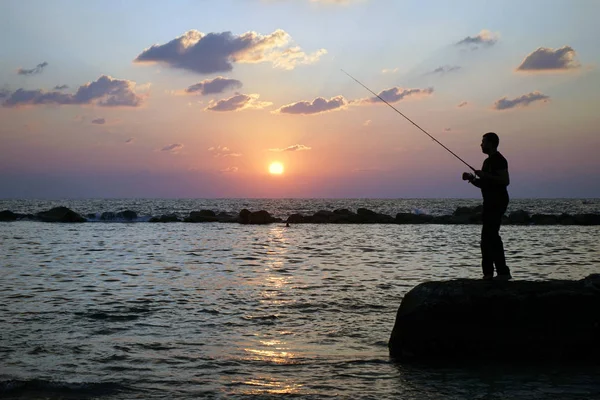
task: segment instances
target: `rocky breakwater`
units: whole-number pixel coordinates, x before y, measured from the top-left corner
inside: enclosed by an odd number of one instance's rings
[[[355,212],[348,209],[320,210],[311,215],[306,215],[295,213],[288,216],[285,220],[272,216],[267,210],[252,211],[244,209],[237,214],[207,210],[193,211],[186,217],[173,213],[156,216],[149,216],[139,217],[135,211],[128,210],[116,212],[104,212],[100,214],[86,214],[87,219],[65,207],[57,207],[50,210],[33,214],[23,214],[15,213],[9,210],[0,211],[0,221],[33,220],[48,222],[82,222],[86,221],[103,222],[185,222],[198,223],[209,222],[255,224],[264,224],[286,222],[290,224],[481,224],[482,206],[474,207],[458,207],[451,215],[431,215],[402,212],[392,216],[364,208],[358,208]],[[531,214],[523,209],[511,212],[503,217],[503,225],[600,225],[600,214],[579,214],[571,215],[563,213],[559,215],[547,214]]]
[[[404,297],[398,310],[394,327],[388,344],[391,357],[406,361],[441,361],[453,363],[469,360],[504,360],[514,362],[567,361],[584,361],[600,365],[600,274],[594,274],[578,281],[559,280],[539,281],[511,281],[505,282],[463,279],[423,283],[410,290]]]

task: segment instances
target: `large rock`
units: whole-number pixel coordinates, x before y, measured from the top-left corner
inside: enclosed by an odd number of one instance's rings
[[[252,212],[246,209],[240,211],[238,219],[240,223],[245,224],[268,224],[276,222],[281,222],[281,219],[272,217],[267,211],[263,210]]]
[[[214,211],[210,210],[201,210],[199,211],[194,211],[190,212],[189,218],[185,218],[185,222],[216,222],[220,220],[216,215]]]
[[[37,213],[37,218],[44,222],[86,222],[87,220],[83,217],[75,212],[66,207],[56,207],[46,211]]]
[[[523,210],[518,210],[510,213],[508,217],[509,223],[514,224],[527,224],[530,222],[531,218],[528,212],[527,212]]]
[[[439,282],[429,282],[418,285],[406,294],[398,310],[394,327],[389,342],[390,355],[394,358],[417,361],[438,360],[457,362],[469,359],[523,361],[561,360],[590,361],[600,365],[600,274],[594,274],[579,281],[556,280],[546,281],[511,281],[505,282],[461,279]]]
[[[122,219],[127,221],[131,221],[135,220],[139,217],[138,216],[136,212],[131,210],[125,210],[117,213],[116,216],[118,219]]]
[[[0,221],[13,221],[17,220],[18,215],[9,210],[3,210],[5,211],[0,211]]]

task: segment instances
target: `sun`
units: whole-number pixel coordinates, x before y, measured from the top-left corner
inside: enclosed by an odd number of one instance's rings
[[[279,175],[283,174],[284,170],[284,167],[282,163],[278,162],[272,162],[269,166],[269,173],[275,175]]]

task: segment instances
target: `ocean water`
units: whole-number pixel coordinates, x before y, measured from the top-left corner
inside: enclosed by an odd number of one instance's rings
[[[387,343],[402,296],[422,281],[480,277],[479,225],[295,225],[287,229],[283,224],[257,226],[212,223],[198,224],[99,223],[63,224],[19,221],[0,224],[0,398],[99,398],[103,399],[206,398],[279,398],[292,395],[299,398],[446,399],[579,399],[600,398],[600,367],[572,365],[523,365],[431,366],[395,363],[388,358]],[[501,229],[509,264],[516,279],[578,279],[600,271],[599,226],[506,226]],[[299,210],[333,209],[366,207],[378,211],[377,201],[327,200],[304,201],[274,200],[95,200],[53,204],[66,205],[81,213],[131,209],[141,214],[183,213],[202,208],[238,212],[241,208],[275,210],[283,217]],[[381,201],[392,213],[408,210],[453,210],[456,204],[473,200]],[[597,200],[567,200],[561,209],[560,200],[532,200],[520,207],[527,210],[576,210],[599,206]],[[4,200],[0,207],[19,212],[36,212],[49,208],[49,202]]]

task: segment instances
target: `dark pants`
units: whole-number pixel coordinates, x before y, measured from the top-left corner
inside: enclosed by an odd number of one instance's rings
[[[482,218],[481,246],[482,258],[482,269],[484,275],[493,275],[495,265],[496,271],[498,275],[506,275],[511,273],[506,264],[503,243],[499,234],[501,224],[501,220],[507,208],[507,203],[488,205],[484,204]]]

